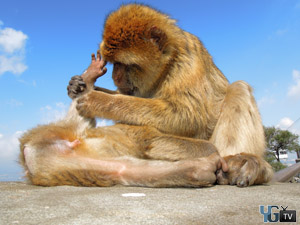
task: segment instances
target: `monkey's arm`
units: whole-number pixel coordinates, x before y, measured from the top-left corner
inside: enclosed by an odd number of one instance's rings
[[[182,118],[182,113],[186,113],[189,114],[189,111],[182,106],[178,107],[162,99],[150,99],[124,95],[119,94],[113,95],[98,91],[90,91],[78,99],[77,111],[83,116],[88,117],[99,117],[122,122],[127,124],[144,125],[154,127],[164,132],[179,135],[192,136],[189,132],[193,132],[196,128],[191,127],[191,123],[185,123]]]
[[[90,65],[85,72],[81,75],[77,75],[72,77],[67,88],[69,97],[72,99],[74,99],[78,97],[84,93],[90,90],[94,90],[101,91],[106,93],[113,94],[117,93],[117,92],[102,88],[94,86],[94,84],[97,79],[98,78],[102,76],[107,72],[107,68],[105,67],[106,63],[106,61],[104,61],[101,57],[99,49],[97,52],[97,58],[94,53],[91,56],[91,63]]]
[[[69,97],[72,99],[74,99],[78,97],[88,90],[88,88],[86,83],[83,78],[82,75],[76,75],[72,77],[67,88]],[[91,86],[90,88],[97,91],[101,91],[105,93],[112,94],[116,94],[120,93],[118,91],[114,91],[100,87],[96,86]]]
[[[114,91],[100,87],[96,86],[95,85],[94,90],[99,91],[101,91],[105,93],[112,94],[120,94],[120,92],[118,91]]]

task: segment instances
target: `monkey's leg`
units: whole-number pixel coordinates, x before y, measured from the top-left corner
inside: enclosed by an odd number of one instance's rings
[[[152,139],[150,143],[145,152],[145,154],[148,158],[155,159],[173,161],[181,160],[186,159],[206,157],[214,153],[218,153],[217,149],[211,142],[203,140],[189,138],[181,137],[170,135],[163,135]]]
[[[214,153],[218,153],[217,148],[209,141],[164,134],[155,128],[147,126],[137,126],[122,124],[117,124],[113,126],[92,129],[88,129],[86,133],[89,138],[101,137],[105,137],[107,143],[118,143],[118,148],[110,149],[110,153],[116,152],[120,153],[119,156],[124,155],[128,155],[141,158],[160,160],[173,161],[206,157]],[[119,154],[114,154],[112,156],[116,156]]]
[[[108,160],[99,160],[83,156],[82,151],[81,154],[76,153],[78,149],[74,150],[74,149],[79,142],[76,139],[73,143],[65,140],[56,140],[55,143],[51,143],[50,145],[44,147],[44,149],[40,149],[36,146],[30,144],[26,144],[24,150],[25,168],[27,168],[27,176],[32,183],[36,185],[47,186],[69,185],[78,186],[111,186],[117,183],[116,176],[123,169],[122,164],[115,162],[115,163]]]
[[[229,170],[227,174],[219,174],[219,183],[226,184],[226,183],[235,184],[242,187],[254,184],[258,184],[267,183],[271,179],[273,172],[271,167],[263,158],[265,147],[264,131],[260,117],[250,86],[246,83],[242,81],[238,81],[229,86],[227,92],[223,105],[220,116],[210,141],[216,146],[220,154],[227,162]]]
[[[105,132],[111,136],[115,136],[116,133],[120,135],[121,130],[123,132],[123,136],[126,136],[126,142],[130,140],[135,143],[137,149],[137,153],[141,154],[134,154],[130,152],[126,155],[131,155],[139,158],[143,158],[159,160],[174,161],[189,159],[193,159],[197,158],[206,157],[214,153],[218,153],[217,148],[209,141],[171,135],[165,134],[153,127],[145,126],[138,126],[122,124],[116,124],[116,125],[109,127],[98,129],[90,129],[91,133],[91,137],[103,135],[103,132]],[[119,136],[116,140],[122,140]],[[132,150],[132,148],[126,147]]]
[[[79,143],[76,139],[74,142],[63,141],[61,140],[43,151],[37,151],[33,146],[27,145],[24,150],[25,160],[32,183],[36,185],[49,186],[63,185],[86,186],[111,186],[117,184],[138,186],[159,187],[171,187],[178,186],[193,187],[210,186],[215,183],[216,179],[215,171],[223,165],[218,154],[214,154],[206,158],[173,162],[149,160],[143,160],[135,158],[120,158],[94,159],[77,154],[73,149]]]
[[[184,160],[173,162],[166,161],[146,160],[139,160],[131,158],[132,161],[128,162],[125,162],[126,168],[121,174],[122,184],[127,185],[155,187],[193,187],[210,186],[214,184],[216,180],[215,171],[223,166],[222,158],[216,152],[208,157],[200,158],[196,159]]]

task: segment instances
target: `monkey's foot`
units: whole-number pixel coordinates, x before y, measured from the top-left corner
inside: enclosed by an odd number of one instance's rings
[[[74,99],[78,97],[80,95],[85,91],[87,87],[85,82],[84,82],[82,77],[78,75],[72,77],[67,88],[68,92],[68,96],[72,99]]]
[[[244,187],[249,186],[255,184],[259,184],[266,183],[271,180],[272,174],[272,170],[270,166],[267,162],[260,158],[250,154],[241,153],[233,156],[224,157],[227,163],[229,168],[227,173],[223,173],[222,171],[217,171],[217,179],[219,184],[225,184],[236,185],[239,187]]]
[[[226,162],[225,161],[222,157],[220,157],[218,153],[214,153],[210,155],[211,156],[196,159],[188,160],[184,160],[185,163],[190,166],[190,170],[187,170],[187,176],[189,181],[193,181],[193,180],[201,184],[201,185],[198,186],[209,186],[214,185],[217,179],[216,175],[216,171],[228,171],[228,167]]]

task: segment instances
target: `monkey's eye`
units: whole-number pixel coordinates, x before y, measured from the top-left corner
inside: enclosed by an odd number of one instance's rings
[[[119,62],[114,62],[113,65],[116,66],[121,66],[123,64]]]
[[[132,70],[140,71],[143,69],[137,64],[132,64],[128,67],[131,67]]]
[[[131,64],[129,65],[125,65],[125,71],[130,73],[134,73],[139,72],[141,71],[141,67],[139,65],[135,64]]]

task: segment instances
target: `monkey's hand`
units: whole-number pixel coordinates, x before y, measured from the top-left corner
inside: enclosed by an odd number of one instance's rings
[[[113,100],[113,95],[105,93],[101,91],[97,91],[93,90],[94,91],[90,91],[78,98],[77,103],[77,107],[76,107],[78,112],[81,116],[89,118],[100,117],[102,116],[102,112],[109,111],[108,107],[110,110],[113,106],[112,98]]]
[[[98,78],[102,76],[107,72],[107,68],[105,67],[106,63],[101,57],[100,52],[100,50],[97,51],[97,56],[96,58],[94,52],[91,56],[92,60],[90,65],[87,69],[82,75],[82,77],[85,83],[89,86],[93,87],[93,86],[97,79]]]
[[[84,73],[80,76],[73,76],[71,79],[67,88],[69,97],[72,99],[76,98],[80,95],[87,90],[93,90],[94,88],[94,84],[98,78],[102,76],[107,72],[107,68],[105,67],[106,63],[107,62],[102,59],[101,60],[100,52],[98,49],[97,54],[97,58],[96,58],[94,53],[92,54],[91,59],[92,59],[90,65]]]

